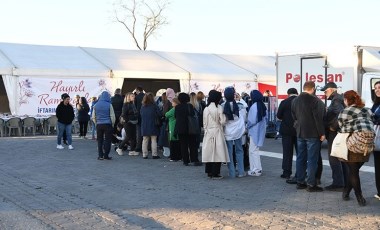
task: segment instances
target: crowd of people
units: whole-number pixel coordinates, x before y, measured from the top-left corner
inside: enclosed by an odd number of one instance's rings
[[[140,85],[132,92],[127,92],[123,97],[120,89],[116,89],[113,97],[105,90],[98,98],[92,97],[90,106],[85,97],[77,95],[75,105],[70,105],[70,95],[62,94],[62,101],[58,106],[56,112],[58,123],[57,148],[63,150],[62,139],[67,142],[69,149],[74,149],[72,142],[72,122],[76,118],[79,124],[79,137],[86,139],[88,126],[90,122],[92,139],[97,140],[98,160],[111,160],[112,144],[118,155],[142,156],[143,159],[148,159],[151,152],[151,159],[160,159],[159,151],[172,162],[181,161],[184,166],[205,166],[205,174],[212,179],[221,179],[221,164],[226,163],[228,167],[228,177],[261,176],[263,172],[260,156],[260,149],[264,144],[268,113],[263,94],[257,90],[252,90],[249,94],[243,93],[241,97],[232,86],[225,88],[223,93],[215,90],[208,92],[207,101],[203,92],[193,93],[176,93],[170,87],[159,97],[155,97],[152,93],[144,91]],[[368,160],[370,155],[356,150],[348,150],[348,161],[330,155],[333,142],[338,132],[350,134],[350,138],[356,136],[374,138],[374,125],[380,125],[380,81],[375,84],[375,99],[372,109],[365,108],[360,96],[354,91],[347,91],[342,95],[338,93],[336,83],[328,82],[321,90],[325,92],[326,98],[332,102],[327,107],[315,94],[315,82],[306,81],[300,94],[293,88],[288,89],[288,98],[281,102],[278,109],[277,116],[281,123],[279,132],[282,138],[283,156],[281,177],[289,184],[295,184],[297,189],[305,189],[309,192],[319,192],[325,190],[342,192],[342,200],[350,200],[350,190],[354,190],[359,205],[366,205],[360,185],[359,168]],[[326,139],[328,144],[329,161],[332,172],[332,184],[323,188],[319,186],[322,172],[321,143]],[[380,152],[374,151],[377,193],[375,197],[380,200]],[[294,149],[296,153],[296,172],[292,178],[292,161]],[[198,158],[201,150],[201,160]]]
[[[374,125],[380,125],[380,82],[375,83],[375,99],[372,109],[365,108],[360,95],[351,89],[343,94],[338,93],[337,86],[333,81],[328,83],[320,90],[325,92],[326,99],[331,101],[327,107],[315,94],[315,82],[308,81],[303,84],[303,92],[299,94],[295,88],[288,89],[288,98],[281,102],[278,109],[277,118],[281,120],[280,133],[282,137],[283,157],[281,178],[285,178],[287,183],[296,185],[296,189],[305,189],[309,192],[320,192],[324,190],[342,192],[342,199],[346,201],[350,199],[350,193],[353,188],[359,206],[365,206],[366,202],[361,189],[359,170],[364,163],[368,161],[374,145],[375,130]],[[319,187],[322,169],[321,158],[321,144],[326,138],[328,146],[329,161],[332,173],[332,183],[324,188]],[[338,133],[348,133],[347,144],[347,160],[331,156],[333,142]],[[377,192],[374,197],[380,200],[380,171],[379,158],[380,152],[373,151],[375,162],[375,176]],[[292,160],[294,148],[296,152],[296,172],[292,179]],[[366,148],[358,148],[363,145]],[[355,143],[350,146],[350,142]]]

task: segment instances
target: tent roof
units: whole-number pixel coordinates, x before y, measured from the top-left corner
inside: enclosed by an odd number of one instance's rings
[[[10,68],[14,68],[13,75],[27,75],[50,76],[84,76],[82,77],[91,76],[108,76],[109,70],[102,64],[85,53],[81,48],[77,47],[50,46],[38,45],[14,44],[10,43],[0,43],[0,71],[3,66],[1,65],[9,65]],[[4,74],[9,74],[9,72],[1,72]],[[1,60],[5,59],[9,61]]]
[[[114,77],[129,78],[150,78],[154,79],[158,78],[163,79],[188,79],[190,74],[186,71],[155,54],[154,52],[150,51],[131,50],[111,49],[89,48],[83,48],[87,53],[106,65],[113,71]]]
[[[276,58],[273,56],[267,56],[245,55],[219,55],[218,53],[218,56],[247,70],[255,74],[257,74],[259,83],[260,82],[275,83],[276,79],[276,65],[275,67]]]
[[[169,52],[155,51],[156,54],[175,64],[191,73],[191,80],[218,81],[252,81],[255,79],[255,75],[247,70],[242,68],[237,65],[227,61],[217,55],[213,54],[187,53]]]

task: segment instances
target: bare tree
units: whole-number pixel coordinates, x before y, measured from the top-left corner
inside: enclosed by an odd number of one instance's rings
[[[169,0],[116,0],[113,4],[114,15],[116,22],[121,23],[127,30],[131,36],[135,43],[138,49],[142,50],[146,50],[148,43],[148,39],[153,35],[157,33],[160,28],[168,23],[164,13],[170,3]]]

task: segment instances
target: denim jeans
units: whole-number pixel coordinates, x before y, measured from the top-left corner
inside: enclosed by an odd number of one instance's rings
[[[235,169],[236,171],[235,166],[233,159],[233,148],[235,145],[235,153],[237,165],[237,167],[239,175],[244,175],[244,159],[243,161],[244,154],[242,144],[242,140],[240,137],[239,139],[233,140],[226,140],[230,161],[229,163],[228,161],[229,175],[229,176],[233,178],[236,176]]]
[[[318,161],[321,144],[320,138],[297,138],[298,154],[296,162],[297,182],[304,184],[306,176],[306,169],[308,177],[306,182],[310,186],[316,186],[316,178],[315,178],[318,165]]]
[[[91,119],[90,123],[91,121],[91,130],[92,138],[95,138],[96,129],[96,125],[95,124]]]
[[[58,128],[57,144],[60,145],[61,145],[61,141],[63,136],[64,131],[66,131],[66,136],[68,144],[71,145],[72,143],[72,124],[65,124],[58,122],[57,121],[58,127]]]

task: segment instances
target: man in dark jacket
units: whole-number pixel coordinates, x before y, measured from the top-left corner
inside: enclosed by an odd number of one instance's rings
[[[296,148],[296,155],[298,155],[297,146],[297,135],[296,131],[294,127],[294,120],[291,113],[291,105],[293,100],[298,96],[298,91],[294,88],[289,88],[287,92],[288,98],[282,101],[279,106],[277,114],[277,118],[281,121],[280,129],[279,131],[282,137],[283,156],[282,165],[283,172],[281,178],[289,179],[292,173],[293,149]]]
[[[345,171],[344,164],[335,157],[330,156],[331,152],[332,146],[333,141],[337,133],[339,127],[337,119],[339,114],[344,108],[344,103],[343,96],[337,92],[337,85],[333,82],[329,82],[321,89],[325,94],[327,99],[332,101],[328,107],[326,113],[325,120],[326,138],[328,142],[328,147],[329,161],[332,172],[332,177],[333,181],[331,185],[325,187],[326,190],[333,191],[343,191],[344,186],[345,184],[344,179],[344,175]]]
[[[135,95],[136,93],[135,100],[135,104],[138,114],[138,122],[136,125],[136,147],[135,152],[142,152],[142,144],[141,125],[141,117],[140,112],[142,104],[142,101],[145,95],[143,88],[141,86],[137,86],[135,90]]]
[[[115,91],[114,95],[115,96],[111,97],[111,102],[113,109],[114,107],[115,119],[116,119],[115,122],[113,129],[113,134],[116,134],[117,132],[117,124],[119,123],[119,119],[122,113],[123,102],[123,98],[121,94],[121,89],[119,88],[118,87]],[[112,136],[112,143],[116,143],[117,141],[116,137]]]
[[[61,95],[62,102],[61,100],[60,104],[57,106],[56,111],[56,116],[58,120],[57,127],[58,125],[57,145],[57,149],[64,149],[64,148],[61,144],[61,140],[63,136],[63,133],[66,132],[66,136],[69,147],[67,147],[71,150],[74,149],[72,145],[72,136],[71,131],[72,127],[72,123],[74,119],[74,109],[72,105],[70,103],[70,96],[66,93],[65,93]]]
[[[311,81],[304,82],[303,91],[298,97],[293,100],[291,110],[295,122],[294,124],[297,134],[297,141],[298,153],[296,162],[297,182],[297,189],[303,189],[307,188],[307,191],[312,192],[318,192],[323,191],[323,188],[317,186],[316,179],[316,173],[321,143],[325,138],[325,133],[323,119],[325,109],[325,105],[319,98],[315,96],[315,83]],[[308,176],[305,184],[306,170]]]

